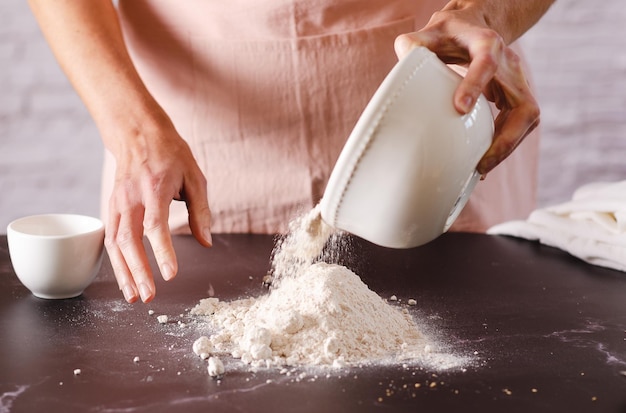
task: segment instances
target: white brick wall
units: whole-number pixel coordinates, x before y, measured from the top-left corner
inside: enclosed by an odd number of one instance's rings
[[[98,193],[102,146],[95,128],[88,114],[56,63],[35,22],[24,0],[3,0],[0,5],[0,233],[5,233],[6,225],[13,219],[27,214],[53,212],[74,212],[98,215]]]
[[[558,0],[552,9],[522,40],[531,63],[541,105],[543,136],[539,194],[541,205],[565,201],[574,189],[583,183],[600,180],[626,180],[626,10],[622,0],[607,0],[600,2],[585,0]],[[0,233],[4,233],[7,224],[13,219],[27,214],[64,211],[97,215],[102,145],[91,119],[55,62],[24,0],[1,0],[0,5]]]

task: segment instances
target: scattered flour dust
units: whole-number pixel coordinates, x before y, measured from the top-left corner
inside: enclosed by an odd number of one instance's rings
[[[257,298],[246,298],[230,302],[223,302],[214,297],[203,299],[191,310],[191,314],[207,322],[215,333],[209,337],[200,337],[194,345],[194,352],[207,358],[209,350],[212,354],[229,354],[246,364],[256,367],[263,366],[338,367],[413,361],[444,369],[459,367],[467,361],[464,357],[432,353],[433,344],[420,330],[406,308],[390,304],[368,288],[355,273],[343,266],[318,261],[323,249],[332,237],[334,230],[321,220],[318,206],[307,214],[293,221],[286,236],[276,244],[272,261],[273,279],[270,292]]]

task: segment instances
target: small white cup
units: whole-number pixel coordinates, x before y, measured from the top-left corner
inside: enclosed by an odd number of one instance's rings
[[[104,225],[99,219],[87,216],[68,214],[48,214],[24,217],[11,222],[7,228],[7,234],[10,257],[17,277],[36,297],[47,299],[63,299],[79,296],[94,279],[98,272],[102,261],[104,241]]]

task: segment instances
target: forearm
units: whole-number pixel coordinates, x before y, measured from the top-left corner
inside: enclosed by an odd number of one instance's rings
[[[116,11],[110,0],[93,0],[87,1],[65,0],[28,0],[42,31],[62,68],[92,115],[108,148],[118,153],[122,152],[120,146],[131,142],[121,142],[118,138],[137,128],[140,121],[147,121],[163,116],[159,107],[148,92],[136,71],[125,46]]]
[[[477,18],[483,21],[485,25],[501,35],[506,44],[510,44],[523,34],[538,21],[554,2],[554,0],[452,0],[446,5],[442,11],[451,11],[458,10],[473,11]]]

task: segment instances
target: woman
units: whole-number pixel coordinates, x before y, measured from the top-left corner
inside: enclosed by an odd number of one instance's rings
[[[173,279],[178,269],[169,231],[190,230],[202,245],[211,245],[211,232],[282,232],[291,217],[319,200],[338,154],[364,106],[397,59],[409,50],[417,45],[427,46],[446,62],[469,64],[468,73],[455,94],[454,103],[459,113],[467,113],[482,91],[499,108],[494,143],[477,168],[485,175],[514,150],[538,123],[539,111],[511,43],[533,25],[547,9],[553,0],[461,0],[457,1],[399,0],[281,0],[258,2],[248,0],[214,1],[120,0],[117,9],[107,0],[85,2],[30,0],[31,6],[60,64],[92,114],[107,149],[103,189],[107,249],[120,288],[128,302],[152,300],[155,288],[141,237],[148,236],[163,278]],[[478,187],[453,229],[479,232],[502,220],[526,216],[534,206],[537,141],[532,138]]]

